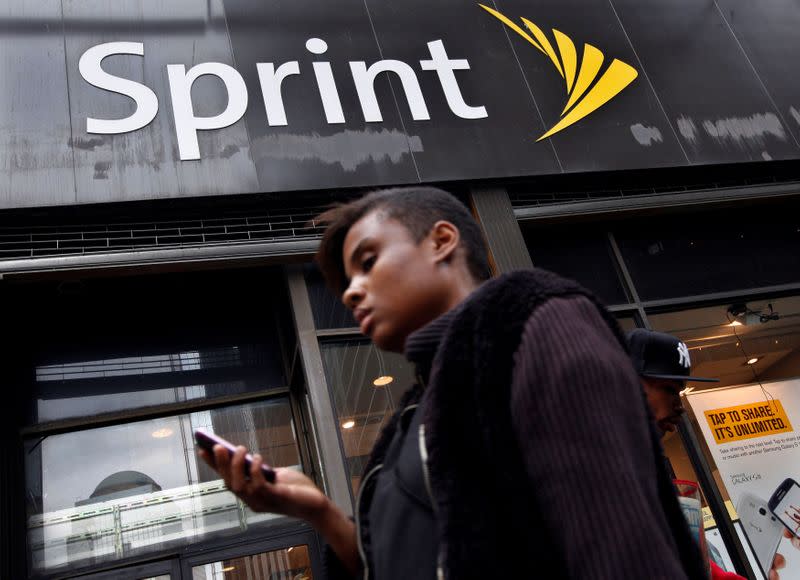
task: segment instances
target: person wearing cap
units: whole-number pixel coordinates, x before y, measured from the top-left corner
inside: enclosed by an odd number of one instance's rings
[[[627,337],[632,361],[639,376],[650,408],[656,424],[663,435],[675,431],[685,410],[680,395],[687,381],[710,382],[718,382],[718,379],[691,376],[691,361],[688,346],[676,337],[669,334],[643,329],[637,329],[628,333]],[[740,575],[722,570],[715,562],[711,561],[711,580],[745,580]]]
[[[690,376],[691,362],[688,346],[676,337],[668,334],[644,329],[636,329],[627,334],[632,361],[642,383],[647,400],[657,425],[662,434],[675,431],[684,411],[680,395],[687,381],[708,382],[718,382],[718,379]]]

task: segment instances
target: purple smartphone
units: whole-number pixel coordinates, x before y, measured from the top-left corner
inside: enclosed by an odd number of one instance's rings
[[[232,456],[237,448],[229,442],[217,436],[202,429],[195,429],[194,434],[197,445],[212,455],[214,445],[219,444],[228,450]],[[261,470],[266,480],[270,483],[274,483],[276,476],[275,471],[262,463]],[[252,458],[251,454],[248,453],[245,457],[245,474],[249,477]]]

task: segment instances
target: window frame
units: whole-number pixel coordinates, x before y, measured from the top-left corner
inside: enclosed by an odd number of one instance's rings
[[[313,416],[307,402],[307,387],[302,378],[302,360],[298,357],[299,343],[296,326],[292,324],[291,314],[278,308],[275,313],[273,330],[279,337],[280,365],[284,372],[284,385],[261,390],[205,399],[195,399],[128,409],[89,416],[83,416],[25,425],[13,429],[14,440],[5,442],[11,452],[6,455],[8,473],[14,490],[26,490],[24,445],[26,440],[153,419],[263,401],[283,397],[288,398],[295,432],[295,438],[304,472],[320,484],[321,472],[316,469],[317,438],[309,436],[308,424],[313,424]],[[24,508],[16,510],[7,524],[10,531],[19,536],[18,544],[25,554],[13,566],[31,580],[62,578],[77,578],[110,570],[117,570],[154,561],[168,561],[185,554],[215,550],[248,542],[252,544],[280,535],[287,529],[287,524],[281,521],[229,536],[224,535],[198,541],[193,545],[163,550],[74,569],[49,572],[34,572],[31,568],[26,512]],[[293,521],[288,528],[296,532],[313,533],[313,528],[305,523]],[[287,283],[285,268],[275,270],[276,283]],[[293,306],[289,288],[283,290],[287,308]],[[25,399],[28,405],[35,400],[34,392],[26,392]],[[180,273],[188,270],[176,269],[171,272]],[[224,269],[217,274],[224,277]],[[33,380],[27,375],[26,381]]]

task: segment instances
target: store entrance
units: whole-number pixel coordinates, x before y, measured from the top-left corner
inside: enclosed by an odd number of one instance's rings
[[[319,556],[315,535],[307,525],[276,514],[254,512],[228,491],[219,475],[198,458],[192,432],[199,427],[262,454],[269,464],[317,476],[312,465],[301,367],[292,356],[296,344],[282,269],[254,268],[33,283],[14,288],[14,303],[28,316],[12,331],[18,337],[10,363],[15,368],[10,380],[16,400],[4,413],[14,422],[16,448],[8,450],[20,463],[3,466],[17,477],[19,491],[13,529],[24,538],[24,577],[45,579],[88,578],[232,580],[239,579],[312,578]]]

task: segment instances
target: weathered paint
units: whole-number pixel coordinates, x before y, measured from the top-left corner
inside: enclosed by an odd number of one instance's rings
[[[563,81],[550,62],[471,0],[409,1],[401,4],[358,0],[307,0],[280,4],[250,0],[177,0],[157,6],[144,0],[44,0],[37,2],[7,0],[0,12],[0,208],[95,203],[147,199],[506,177],[589,171],[800,158],[800,75],[794,74],[794,56],[800,48],[800,5],[791,0],[755,4],[746,0],[718,0],[719,9],[689,0],[543,0],[534,5],[524,0],[496,0],[496,10],[533,20],[549,35],[554,28],[574,39],[580,56],[583,42],[634,67],[639,75],[623,92],[579,122],[541,142],[535,140],[558,119],[564,104]],[[244,118],[223,129],[198,132],[201,160],[181,161],[177,149],[166,65],[190,66],[217,61],[236,69],[245,81],[250,100]],[[125,135],[98,135],[86,133],[86,118],[121,118],[132,114],[132,100],[88,85],[78,72],[79,57],[90,47],[112,41],[144,43],[145,56],[111,56],[102,63],[105,71],[148,85],[158,96],[160,110],[150,125]],[[347,63],[360,60],[368,64],[391,58],[414,65],[431,121],[413,119],[397,77],[383,76],[374,83],[383,122],[366,123]],[[471,69],[455,71],[466,104],[485,107],[487,118],[465,119],[452,114],[436,72],[419,67],[420,59],[429,58],[427,43],[441,39],[450,58],[468,60]],[[302,74],[287,79],[283,91],[289,125],[275,128],[267,123],[256,68],[258,62],[282,63],[297,59]],[[346,123],[328,125],[311,64],[329,61]],[[212,116],[223,110],[228,98],[218,78],[200,77],[192,88],[195,114]],[[329,50],[321,57],[305,49],[308,38],[324,38]]]

